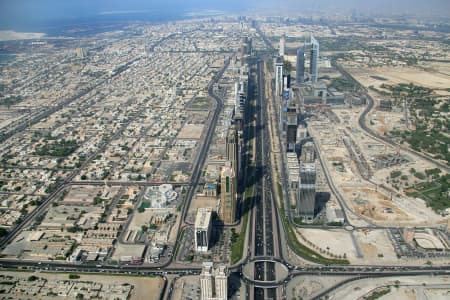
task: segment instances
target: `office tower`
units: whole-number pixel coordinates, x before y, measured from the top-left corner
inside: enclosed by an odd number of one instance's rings
[[[235,84],[235,115],[237,115],[240,111],[241,110],[240,105],[240,100],[239,85],[239,81],[236,81]]]
[[[82,48],[78,47],[80,48],[76,48],[76,54],[77,58],[85,58],[87,54],[87,53],[86,49]]]
[[[283,91],[289,91],[291,86],[291,78],[289,74],[285,75],[283,75]]]
[[[195,248],[197,252],[207,252],[209,248],[209,243],[211,234],[212,214],[212,208],[199,208],[196,215],[195,224],[194,231],[195,229]]]
[[[283,75],[283,86],[281,103],[279,111],[281,127],[284,133],[286,130],[286,126],[287,122],[286,117],[287,119],[287,108],[289,103],[290,95],[290,76],[289,74],[287,75]]]
[[[297,110],[295,104],[296,103],[290,103],[287,109],[286,116],[287,121],[286,124],[287,125],[286,134],[287,152],[291,152],[295,151],[295,147],[297,134],[297,129],[298,125],[297,118]]]
[[[228,279],[227,281],[228,271],[226,265],[219,265],[216,269],[212,262],[203,262],[202,272],[200,276],[201,294],[201,300],[228,300]]]
[[[240,54],[242,60],[246,54],[247,56],[248,48],[248,37],[243,37],[241,41]]]
[[[235,222],[236,197],[236,178],[233,169],[229,166],[223,166],[221,174],[221,194],[220,213],[222,221],[226,224],[231,224]]]
[[[318,71],[319,51],[319,44],[317,40],[312,36],[311,37],[311,48],[310,67],[310,77],[312,82],[315,83],[317,82],[318,75]]]
[[[305,46],[301,46],[297,51],[296,71],[296,82],[297,84],[301,84],[304,83],[305,65]]]
[[[306,222],[310,222],[314,219],[316,203],[315,199],[316,193],[316,167],[315,163],[300,163],[299,180],[299,186],[298,190],[296,210],[297,210],[297,215],[302,218]]]
[[[252,55],[253,49],[253,42],[252,38],[248,38],[247,43],[247,53],[248,55]]]
[[[306,139],[308,135],[307,128],[303,125],[300,124],[297,129],[297,142],[300,143],[301,143],[303,139]]]
[[[227,267],[224,265],[219,265],[215,271],[215,299],[218,300],[226,300],[228,299],[228,295],[227,290],[228,292],[228,287],[227,274],[228,276]]]
[[[284,33],[280,39],[279,52],[279,56],[283,57],[285,54],[285,36]]]
[[[276,96],[280,96],[282,92],[283,80],[283,61],[281,57],[277,57],[275,61],[276,75],[275,73],[276,81],[276,86],[275,88],[276,92]]]
[[[211,262],[203,262],[202,271],[200,276],[201,296],[201,300],[211,300],[213,296],[213,263]]]
[[[227,159],[230,163],[233,170],[236,178],[240,177],[239,176],[240,167],[239,150],[239,143],[237,129],[232,126],[228,128],[228,130],[226,138],[226,155]]]
[[[304,163],[313,163],[315,160],[315,150],[313,142],[309,141],[308,140],[301,148],[301,150],[300,161]]]
[[[247,97],[248,82],[246,78],[244,78],[246,77],[241,75],[241,77],[235,84],[235,98],[236,96],[235,113],[238,114],[243,114],[245,106],[245,102]]]

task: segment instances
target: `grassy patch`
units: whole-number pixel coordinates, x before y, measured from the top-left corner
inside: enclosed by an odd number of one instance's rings
[[[142,202],[139,208],[144,209],[150,208],[150,202]]]
[[[184,234],[185,232],[183,228],[180,234],[180,236],[178,240],[179,242],[175,250],[173,255],[174,259],[176,259],[178,254],[179,249],[184,237]]]
[[[415,185],[409,190],[407,191],[407,195],[420,198],[426,201],[426,205],[430,207],[437,212],[440,212],[449,207],[450,207],[450,200],[448,192],[450,184],[450,174],[446,174],[438,177],[430,181],[424,182],[419,183]]]
[[[389,294],[391,291],[392,290],[388,287],[386,288],[380,289],[372,292],[370,295],[366,296],[363,297],[364,300],[375,300],[380,298],[385,295]]]

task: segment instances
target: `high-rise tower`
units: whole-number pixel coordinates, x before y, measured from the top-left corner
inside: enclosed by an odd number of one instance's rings
[[[318,77],[318,72],[319,52],[319,44],[317,40],[312,36],[311,37],[311,48],[310,67],[310,77],[312,82],[316,84]]]
[[[301,46],[297,51],[296,71],[296,80],[297,84],[299,84],[304,83],[305,67],[305,46]]]
[[[233,169],[235,177],[238,178],[240,164],[239,155],[239,147],[238,134],[236,129],[234,126],[230,126],[232,127],[229,127],[226,139],[226,155],[231,164],[231,168]]]
[[[236,178],[233,169],[229,166],[223,166],[221,174],[221,193],[220,214],[222,221],[226,224],[231,224],[235,222],[236,202]]]
[[[227,300],[228,298],[228,282],[227,278],[228,274],[227,268],[225,265],[221,265],[216,268],[215,273],[215,299],[218,300]]]
[[[297,110],[295,104],[296,103],[291,102],[288,106],[287,108],[286,119],[286,136],[287,152],[291,152],[295,151],[295,147],[297,134],[298,121],[297,118]]]
[[[279,56],[283,57],[285,54],[285,35],[283,34],[280,39],[279,50]]]
[[[212,224],[212,208],[199,208],[197,212],[197,216],[196,216],[194,229],[195,233],[195,248],[197,252],[207,252],[209,248],[209,242],[211,234]]]
[[[200,300],[228,300],[228,291],[228,271],[226,265],[220,265],[214,269],[214,264],[211,262],[203,262],[202,272],[200,276],[201,294]]]
[[[300,163],[299,182],[299,186],[298,190],[296,210],[297,210],[297,215],[302,218],[305,222],[309,222],[313,221],[315,215],[316,201],[316,167],[315,163]]]
[[[276,70],[275,79],[275,84],[276,96],[280,96],[282,92],[283,88],[283,60],[281,57],[277,57],[275,60],[275,72]]]
[[[213,263],[211,262],[203,262],[202,272],[201,273],[200,278],[201,296],[201,300],[210,300],[213,296]]]

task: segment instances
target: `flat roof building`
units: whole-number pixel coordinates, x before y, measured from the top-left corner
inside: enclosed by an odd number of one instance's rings
[[[228,271],[226,265],[220,265],[215,268],[213,262],[203,262],[202,271],[200,276],[201,296],[200,300],[228,300]]]
[[[197,252],[207,252],[209,248],[209,244],[211,232],[212,224],[212,208],[199,208],[196,215],[195,224],[195,248]]]
[[[236,206],[236,178],[233,169],[229,166],[225,166],[222,168],[221,179],[221,194],[220,213],[222,221],[226,224],[232,224],[235,222]]]
[[[315,163],[301,163],[299,175],[300,179],[297,197],[297,215],[302,218],[305,222],[309,222],[313,220],[315,215],[316,201],[316,167]]]

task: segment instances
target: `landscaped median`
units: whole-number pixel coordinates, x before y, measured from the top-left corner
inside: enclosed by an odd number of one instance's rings
[[[288,243],[290,247],[296,254],[305,259],[315,263],[324,264],[349,264],[349,261],[345,259],[335,259],[327,258],[323,256],[304,245],[299,242],[296,236],[294,229],[291,225],[285,213],[283,196],[281,184],[277,182],[278,188],[278,194],[280,202],[280,214],[284,229],[285,229],[286,237]]]
[[[248,219],[249,213],[251,209],[252,196],[253,192],[253,186],[247,188],[244,194],[244,202],[243,213],[241,223],[241,230],[239,234],[233,232],[232,236],[231,255],[231,264],[235,264],[242,258],[243,254],[245,240],[246,236],[246,232],[248,225]]]

